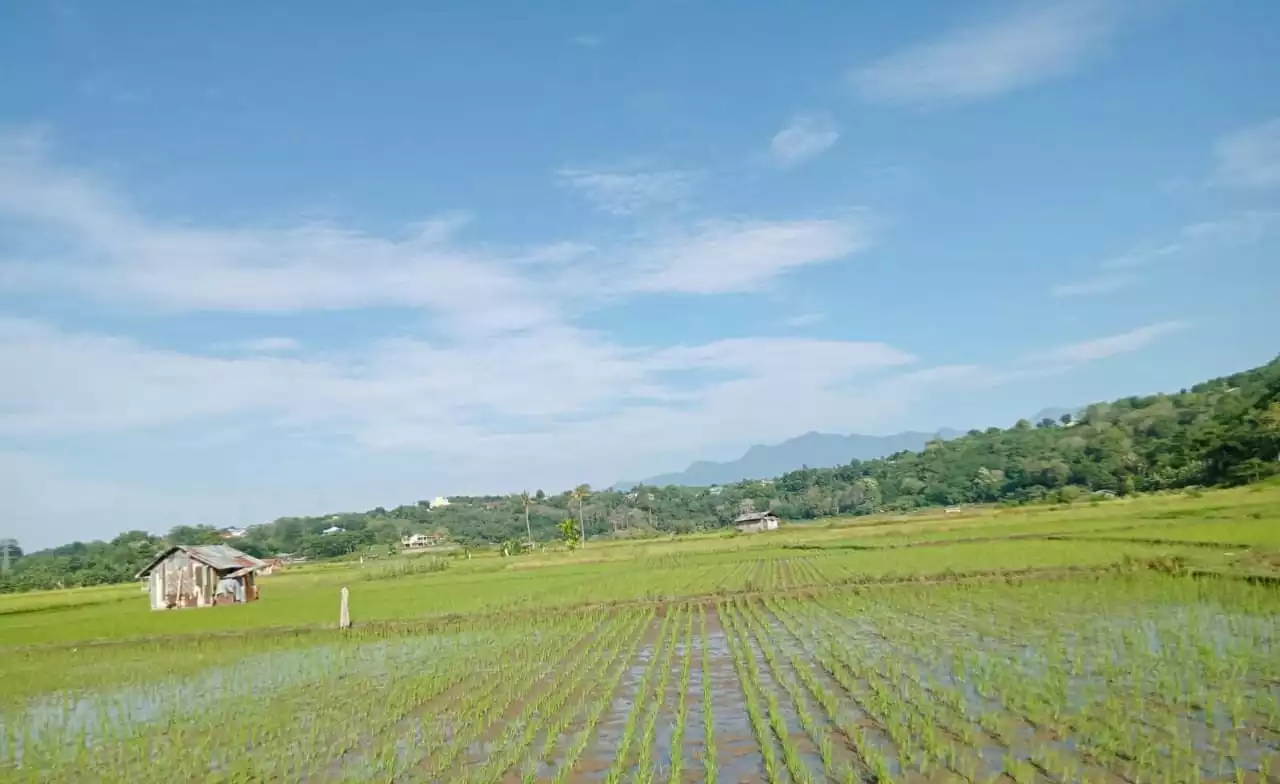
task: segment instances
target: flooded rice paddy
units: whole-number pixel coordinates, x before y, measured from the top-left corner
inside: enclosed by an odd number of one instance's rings
[[[184,642],[152,648],[106,647],[85,658],[78,686],[0,706],[0,779],[19,781],[363,781],[518,782],[716,781],[853,782],[1013,781],[1018,782],[1275,781],[1280,773],[1280,598],[1274,588],[1233,581],[1146,576],[1106,577],[1047,582],[876,586],[743,595],[566,613],[538,618],[495,616],[440,632],[329,632],[310,644],[273,650],[268,631],[220,643],[234,649],[207,669],[170,669],[179,657],[199,655]]]

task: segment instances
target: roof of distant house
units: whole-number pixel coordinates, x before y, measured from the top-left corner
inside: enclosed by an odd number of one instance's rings
[[[778,517],[772,512],[750,512],[739,515],[734,522],[736,524],[759,521],[765,519]]]
[[[155,567],[177,551],[182,551],[190,557],[219,571],[234,569],[265,567],[265,562],[227,545],[173,545],[161,552],[135,576],[139,579],[148,576]]]

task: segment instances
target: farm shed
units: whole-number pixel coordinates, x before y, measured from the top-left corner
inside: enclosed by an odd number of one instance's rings
[[[777,529],[779,524],[779,518],[771,512],[749,512],[741,515],[733,521],[735,526],[741,533],[751,533]]]
[[[166,549],[137,574],[137,579],[148,579],[151,608],[155,610],[189,607],[206,607],[219,604],[240,603],[256,600],[259,596],[254,574],[267,564],[227,545],[212,545],[198,546],[176,545]]]

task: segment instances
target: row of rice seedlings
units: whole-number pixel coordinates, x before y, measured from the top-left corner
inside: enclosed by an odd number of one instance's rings
[[[684,616],[692,611],[688,605],[680,605],[668,612],[674,616],[671,639],[664,653],[660,677],[655,687],[641,739],[634,780],[648,784],[654,780],[657,762],[653,756],[653,748],[656,736],[657,721],[666,701],[668,686],[672,670],[672,664],[676,650],[680,647],[682,656],[687,659],[689,653],[687,643],[683,646],[679,643],[684,623]],[[678,751],[673,747],[672,756],[678,756]]]
[[[652,623],[655,610],[651,609],[643,617],[640,625],[641,633],[633,639],[632,646],[619,657],[620,663],[610,681],[595,695],[593,707],[589,711],[585,724],[564,756],[554,780],[558,784],[565,782],[581,757],[594,734],[599,722],[612,703],[623,678],[643,639],[643,630],[648,628]]]
[[[627,636],[633,627],[615,621],[578,659],[577,665],[568,677],[547,684],[547,688],[533,700],[526,702],[521,714],[507,723],[502,739],[495,743],[483,766],[473,769],[466,779],[470,781],[493,781],[517,763],[542,730],[550,730],[555,723],[562,721],[567,722],[573,711],[566,709],[570,697],[581,688],[589,691],[610,668],[616,655],[624,648]]]
[[[1017,657],[1018,664],[1002,665],[1000,682],[992,689],[990,670],[1009,656],[975,654],[969,658],[989,663],[978,669],[977,686],[991,697],[1002,698],[1039,725],[1060,727],[1060,734],[1094,742],[1089,751],[1108,758],[1119,769],[1138,775],[1188,769],[1192,754],[1188,751],[1199,744],[1183,725],[1186,719],[1173,711],[1151,706],[1161,703],[1158,697],[1143,695],[1151,679],[1143,671],[1158,667],[1187,670],[1185,649],[1176,661],[1151,644],[1152,631],[1159,638],[1161,621],[1153,628],[1139,617],[1132,622],[1149,633],[1141,635],[1129,631],[1111,632],[1109,643],[1120,642],[1121,649],[1101,647],[1101,663],[1095,665],[1099,676],[1081,684],[1069,678],[1080,666],[1065,661],[1067,649],[1056,633],[1037,633],[1032,619],[1018,627],[1020,636],[1039,637],[1044,643]],[[936,635],[902,624],[894,634],[912,639],[916,645],[928,650],[951,642],[946,633]],[[1236,766],[1232,738],[1227,738],[1228,759],[1218,758],[1219,769],[1225,772]],[[1084,707],[1069,712],[1069,724],[1061,719],[1068,714],[1068,690],[1075,700],[1085,696]],[[890,613],[881,628],[890,628],[904,613]],[[1240,684],[1246,680],[1232,677],[1227,684]],[[1053,592],[1063,593],[1071,587],[1057,586]],[[1001,638],[1009,635],[1005,629],[995,629]],[[1131,731],[1135,727],[1146,727],[1142,733]],[[1218,746],[1222,740],[1213,738],[1213,745]],[[987,619],[1002,617],[993,613]],[[974,625],[984,626],[980,618]],[[1130,662],[1123,661],[1128,651]]]
[[[336,701],[338,708],[325,723],[342,733],[335,739],[329,732],[313,732],[307,743],[294,745],[289,756],[320,762],[320,772],[350,770],[368,774],[370,766],[390,778],[406,775],[419,760],[444,741],[445,733],[465,734],[468,725],[481,715],[486,702],[494,697],[499,687],[520,675],[533,676],[545,663],[545,654],[516,647],[491,664],[464,658],[451,661],[445,672],[447,690],[436,689],[421,695],[408,687],[413,678],[412,669],[387,674],[383,683],[354,684],[357,693],[346,699]],[[571,646],[592,628],[592,617],[571,620],[561,628],[544,632],[549,643]],[[255,749],[251,759],[267,759],[276,756],[269,747]],[[439,715],[444,721],[424,722],[424,712],[430,703],[439,703],[425,716]],[[378,700],[368,700],[371,686],[384,696]]]
[[[761,703],[764,693],[758,677],[755,663],[731,605],[722,602],[716,609],[724,627],[730,653],[743,693],[749,722],[761,754],[767,780],[771,782],[780,780],[781,771],[778,765],[775,743]]]
[[[651,652],[651,657],[636,692],[636,698],[626,718],[622,737],[612,765],[605,779],[609,784],[614,784],[621,779],[628,766],[630,749],[635,739],[637,724],[643,714],[646,693],[651,689],[663,663],[663,654],[668,644],[668,638],[674,634],[675,626],[672,622],[673,614],[668,612],[664,616]]]
[[[789,670],[779,659],[779,652],[775,647],[769,619],[761,611],[761,604],[749,601],[741,604],[744,613],[749,620],[748,627],[754,635],[758,646],[768,665],[774,681],[780,684],[789,697],[802,727],[816,747],[824,769],[829,777],[841,780],[851,779],[855,773],[846,763],[838,763],[835,757],[835,746],[827,730],[812,713],[810,703],[797,679],[802,671],[808,675],[810,671],[793,657],[788,657]],[[793,777],[798,780],[810,780],[809,771],[805,767],[800,774],[791,769]],[[789,770],[795,764],[802,764],[801,759],[788,760]]]
[[[1231,760],[1219,755],[1219,769],[1231,763],[1247,740],[1257,744],[1269,738],[1264,722],[1249,718],[1257,713],[1255,706],[1266,712],[1265,690],[1250,685],[1259,669],[1267,669],[1252,653],[1257,647],[1246,626],[1240,635],[1216,636],[1210,645],[1192,638],[1198,623],[1181,613],[1173,622],[1136,619],[1132,622],[1146,634],[1136,634],[1127,628],[1100,641],[1102,656],[1092,656],[1086,683],[1072,683],[1073,691],[1087,695],[1096,712],[1109,716],[1123,715],[1130,725],[1147,727],[1135,749],[1139,758],[1151,752],[1153,740],[1172,747],[1174,754],[1193,745],[1205,745],[1196,738],[1205,736],[1213,748],[1226,751]],[[1051,672],[1045,678],[1055,684],[1065,680],[1063,668],[1078,678],[1080,650],[1077,646],[1070,667],[1058,667],[1053,663],[1042,665]],[[1183,694],[1204,692],[1206,681],[1215,687],[1203,703],[1164,698],[1164,693]],[[1044,657],[1062,659],[1066,654],[1066,643],[1050,635]],[[1029,710],[1054,710],[1050,695],[1032,694]],[[1191,716],[1200,716],[1204,730],[1186,723]],[[1105,743],[1122,743],[1124,738],[1103,738]]]
[[[698,611],[701,639],[700,662],[700,673],[704,742],[704,781],[708,784],[715,784],[718,780],[717,751],[715,737],[715,723],[712,699],[712,688],[710,674],[710,639],[708,631],[706,604],[699,604]]]
[[[844,691],[851,701],[887,735],[894,744],[896,755],[887,755],[860,730],[855,729],[850,734],[855,740],[855,745],[875,781],[892,781],[899,771],[913,768],[927,772],[932,764],[942,765],[948,762],[939,755],[930,755],[916,745],[917,737],[925,735],[930,729],[927,724],[916,720],[906,709],[904,704],[880,684],[869,678],[865,668],[848,657],[845,645],[819,624],[819,638],[810,652],[821,667]],[[806,611],[810,605],[798,605]],[[818,619],[810,618],[812,624]]]
[[[578,689],[577,697],[570,710],[562,712],[545,731],[542,745],[534,757],[527,761],[522,769],[526,771],[526,778],[536,774],[539,764],[552,764],[554,751],[575,719],[589,717],[592,707],[599,702],[602,689],[609,688],[621,671],[627,667],[652,617],[651,612],[634,612],[630,614],[630,625],[613,651],[611,660],[598,668],[598,679],[593,683]]]
[[[607,639],[607,635],[595,634],[586,647],[572,646],[558,649],[557,654],[547,659],[545,665],[531,675],[507,678],[505,671],[500,678],[502,684],[500,694],[482,703],[476,710],[465,713],[465,731],[458,731],[443,751],[433,757],[429,756],[420,767],[426,778],[435,778],[455,769],[462,764],[461,753],[483,739],[484,733],[508,714],[513,706],[524,703],[525,711],[538,703],[530,701],[530,697],[538,694],[561,675],[578,663],[580,656],[590,656],[602,643],[602,637]],[[416,779],[420,771],[415,771],[410,775]]]
[[[188,770],[197,776],[214,764],[233,764],[241,766],[253,761],[259,749],[271,751],[258,764],[271,760],[271,765],[289,764],[287,753],[299,735],[296,724],[274,721],[275,712],[244,710],[245,701],[214,680],[206,693],[178,690],[186,709],[160,715],[161,723],[117,721],[105,725],[108,733],[89,739],[60,734],[49,738],[68,741],[67,748],[77,749],[74,758],[34,757],[24,761],[24,767],[54,773],[58,770],[83,770],[88,766],[108,765],[123,773],[131,771],[142,781],[155,774],[157,763],[170,770]],[[307,736],[333,741],[336,726],[351,726],[348,716],[329,716],[326,711],[332,703],[325,696],[341,697],[349,691],[354,697],[374,673],[365,673],[358,658],[364,649],[358,645],[345,643],[334,649],[343,656],[325,660],[327,671],[313,673],[321,681],[335,685],[324,696],[307,685],[275,692],[278,706],[284,710],[297,703],[308,717]],[[431,693],[443,687],[445,675],[441,668],[415,671],[409,683],[413,693]],[[223,750],[230,747],[248,748],[250,754],[238,753],[234,763],[216,763]],[[297,662],[269,663],[274,667],[297,667]],[[355,677],[334,682],[335,677],[349,674]]]
[[[817,677],[812,666],[801,660],[797,651],[785,651],[793,670],[812,698],[823,708],[827,721],[843,735],[850,750],[855,756],[855,762],[860,764],[859,741],[862,735],[841,710],[839,697]],[[785,604],[770,596],[764,603],[800,646],[804,653],[809,653],[811,643],[796,624],[796,619],[789,614]],[[833,743],[828,735],[819,742],[819,749],[829,773],[833,773],[828,758],[833,756]],[[840,770],[844,772],[843,779],[853,778],[859,771],[853,765],[841,764]]]
[[[872,685],[882,683],[897,691],[909,710],[926,724],[919,737],[924,758],[936,760],[970,779],[978,773],[978,761],[965,750],[977,744],[972,724],[977,723],[1003,752],[1003,769],[1015,777],[1030,764],[1026,759],[1010,753],[1012,747],[1011,732],[1007,727],[1012,718],[1001,709],[996,713],[984,713],[974,718],[967,710],[968,702],[963,692],[940,680],[930,680],[926,664],[917,652],[937,648],[903,648],[890,641],[893,653],[872,659],[858,656],[857,649],[846,651],[846,656],[860,661],[859,667]],[[1073,770],[1084,770],[1072,755],[1062,752],[1057,755],[1060,771],[1070,764]],[[819,606],[833,613],[828,619],[840,619],[840,609],[818,602]],[[868,608],[860,604],[856,611],[866,617]],[[909,669],[911,659],[916,659],[918,669]]]
[[[678,698],[675,721],[671,741],[671,755],[668,780],[672,782],[680,782],[684,764],[684,748],[685,728],[688,710],[687,702],[691,680],[693,657],[694,613],[691,606],[685,616],[685,630],[682,636],[682,652],[680,677],[677,690]]]

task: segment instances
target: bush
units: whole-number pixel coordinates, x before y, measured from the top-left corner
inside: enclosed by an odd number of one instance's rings
[[[421,574],[438,573],[446,570],[451,565],[448,559],[432,556],[420,556],[411,558],[403,558],[366,569],[361,576],[362,580],[370,581],[392,579]]]

